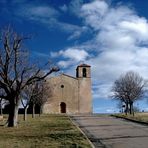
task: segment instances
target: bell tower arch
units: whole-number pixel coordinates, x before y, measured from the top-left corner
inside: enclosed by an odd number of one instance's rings
[[[90,78],[91,76],[91,71],[90,70],[91,66],[84,64],[80,64],[82,65],[78,65],[76,71],[76,77],[79,78]]]

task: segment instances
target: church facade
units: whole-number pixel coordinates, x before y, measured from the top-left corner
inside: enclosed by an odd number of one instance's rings
[[[51,90],[52,95],[51,96],[46,103],[43,108],[43,113],[58,113],[77,114],[88,114],[92,113],[92,103],[91,84],[91,68],[90,66],[85,64],[80,64],[82,65],[78,65],[76,69],[76,77],[74,77],[64,74],[54,77],[52,77],[46,80],[48,86],[49,84],[52,89],[52,92]]]

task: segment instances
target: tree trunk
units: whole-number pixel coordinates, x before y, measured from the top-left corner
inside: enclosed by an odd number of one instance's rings
[[[133,114],[133,102],[132,102],[128,105],[130,105],[130,114]]]
[[[133,115],[134,117],[135,113],[134,108],[132,104]]]
[[[3,113],[2,104],[2,100],[0,103],[0,115],[4,114]]]
[[[0,110],[0,115],[3,115],[3,111],[1,107]]]
[[[0,115],[4,114],[2,112],[2,99],[0,99]]]
[[[127,116],[128,110],[128,103],[126,103],[125,108],[125,113]]]
[[[39,118],[41,116],[42,112],[42,108],[43,108],[41,104],[39,112]]]
[[[33,104],[32,107],[32,118],[35,118],[35,104]]]
[[[20,105],[13,103],[15,102],[10,102],[9,106],[9,110],[8,123],[8,127],[16,127],[18,123],[18,108],[19,110],[18,106]]]
[[[27,113],[28,107],[27,105],[24,109],[24,121],[28,120],[27,119]]]
[[[132,113],[134,117],[134,111],[133,102],[132,104]]]

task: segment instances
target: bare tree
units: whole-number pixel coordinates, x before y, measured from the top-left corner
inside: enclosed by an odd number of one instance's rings
[[[37,97],[36,99],[36,103],[40,108],[39,112],[39,116],[40,116],[43,110],[43,107],[46,102],[50,100],[48,99],[51,98],[52,94],[52,86],[44,81],[43,80],[39,86],[40,97]]]
[[[127,115],[127,112],[129,112],[134,115],[134,112],[133,105],[135,101],[143,97],[145,90],[146,83],[142,77],[137,73],[132,71],[130,71],[125,74],[126,75],[121,75],[120,78],[115,81],[114,84],[112,88],[112,90],[114,94],[113,93],[113,98],[117,99],[118,100],[119,100],[125,104],[125,111]]]
[[[119,112],[123,113],[124,111],[125,106],[124,102],[123,102],[120,100],[118,100],[117,107],[119,108]]]
[[[22,44],[24,40],[28,39],[28,37],[21,36],[14,32],[8,27],[8,28],[1,32],[0,43],[0,88],[6,93],[0,95],[0,98],[4,99],[9,101],[9,107],[8,126],[10,127],[17,126],[18,120],[18,110],[21,99],[20,95],[23,89],[24,91],[25,87],[37,81],[40,81],[47,77],[50,74],[59,70],[57,67],[54,67],[50,65],[48,72],[43,75],[41,73],[41,68],[39,68],[33,65],[27,64],[29,60],[24,60],[27,59],[27,53],[23,48]]]
[[[41,81],[36,83],[35,83],[33,87],[30,89],[33,90],[29,93],[32,93],[30,101],[30,103],[29,103],[32,108],[32,116],[34,119],[35,115],[35,109],[36,105],[39,106],[39,116],[41,115],[44,104],[48,101],[49,101],[49,97],[50,99],[52,95],[52,87],[51,85],[46,83],[46,81]]]
[[[22,95],[20,96],[22,97],[21,101],[24,108],[24,120],[27,120],[27,112],[29,105],[32,106],[32,116],[34,119],[35,115],[35,105],[37,105],[38,103],[39,106],[46,102],[47,100],[46,101],[44,97],[43,99],[43,94],[44,92],[42,91],[46,91],[44,89],[44,81],[39,81],[41,82],[36,82],[28,86],[22,91]]]
[[[32,95],[31,93],[30,105],[32,106],[32,118],[36,117],[35,116],[35,107],[40,100],[42,99],[43,93],[43,82],[37,82],[37,84],[36,82],[32,88],[32,93],[31,91]]]
[[[32,93],[35,91],[33,91],[35,88],[35,84],[31,84],[31,85],[24,87],[26,88],[22,91],[21,96],[21,101],[24,108],[24,119],[26,122],[27,118],[27,111],[33,96],[34,95],[36,95]]]

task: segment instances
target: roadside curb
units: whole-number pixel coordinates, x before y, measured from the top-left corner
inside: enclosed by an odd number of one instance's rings
[[[147,126],[148,126],[148,123],[146,122],[139,121],[132,119],[130,119],[128,118],[115,115],[110,115],[113,117],[122,119],[130,121],[136,123],[141,124]]]
[[[77,124],[72,120],[72,116],[68,116],[73,125],[76,126],[76,127],[83,135],[89,143],[92,148],[96,148],[95,147],[93,144],[86,135],[80,128],[78,124]]]

